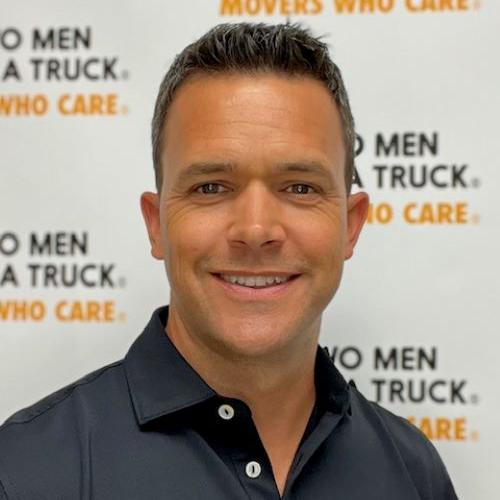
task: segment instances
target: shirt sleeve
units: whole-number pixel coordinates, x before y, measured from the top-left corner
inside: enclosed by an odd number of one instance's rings
[[[434,446],[430,442],[434,458],[434,466],[432,470],[432,482],[431,489],[433,493],[433,498],[438,498],[444,500],[458,500],[458,498],[446,467]]]
[[[417,429],[415,428],[414,435],[409,441],[407,446],[412,448],[411,452],[408,448],[405,452],[405,460],[419,492],[422,498],[428,500],[438,499],[441,500],[458,500],[454,487],[447,469],[434,444]]]
[[[1,481],[0,482],[0,500],[8,500],[8,498],[4,488]]]
[[[459,500],[447,469],[435,446],[418,428],[403,418],[395,415],[375,403],[374,408],[385,423],[392,439],[396,446],[421,499],[426,500]]]

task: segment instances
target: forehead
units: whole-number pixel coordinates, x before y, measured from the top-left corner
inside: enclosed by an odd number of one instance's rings
[[[300,158],[343,167],[344,155],[342,128],[337,107],[330,93],[324,84],[310,77],[294,76],[264,73],[248,75],[238,74],[198,75],[183,83],[176,93],[168,111],[163,133],[162,163],[168,176],[174,175],[179,168],[185,168],[192,162],[215,161],[250,164],[263,164],[275,161],[277,157],[284,161],[295,161]]]

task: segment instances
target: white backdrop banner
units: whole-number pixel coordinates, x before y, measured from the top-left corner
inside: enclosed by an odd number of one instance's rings
[[[243,21],[302,22],[326,40],[345,78],[357,126],[357,189],[367,190],[372,200],[369,219],[353,259],[347,262],[341,288],[323,316],[321,340],[347,379],[353,379],[364,395],[410,420],[432,440],[445,461],[461,499],[488,500],[499,497],[495,456],[500,440],[494,417],[500,412],[498,351],[500,212],[493,193],[500,178],[498,123],[500,112],[500,4],[492,0],[164,0],[108,2],[33,1],[18,3],[5,1],[0,4],[0,419],[107,363],[121,358],[149,319],[153,309],[168,302],[168,287],[162,263],[152,259],[139,207],[140,192],[155,189],[148,131],[156,93],[164,73],[179,50],[217,23]]]

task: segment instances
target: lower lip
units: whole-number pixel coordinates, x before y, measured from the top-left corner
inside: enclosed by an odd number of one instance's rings
[[[246,300],[262,300],[279,298],[286,294],[289,289],[295,282],[300,275],[294,276],[284,283],[276,284],[271,286],[258,288],[249,287],[231,283],[224,280],[217,274],[211,274],[215,279],[232,297],[239,298]]]

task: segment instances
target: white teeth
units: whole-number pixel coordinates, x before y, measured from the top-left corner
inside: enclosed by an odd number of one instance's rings
[[[258,288],[259,287],[265,286],[267,281],[265,277],[259,276],[255,278],[255,284]]]
[[[248,277],[246,278],[240,279],[239,278],[238,283],[242,284],[246,286],[255,286],[255,278],[253,277]]]
[[[222,274],[221,277],[226,281],[233,284],[238,284],[243,286],[260,288],[282,283],[287,281],[290,277],[268,276],[244,276],[226,275]]]

